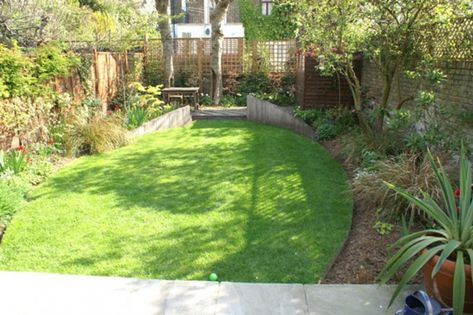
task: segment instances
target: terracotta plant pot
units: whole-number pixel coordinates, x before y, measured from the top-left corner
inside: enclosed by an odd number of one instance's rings
[[[451,307],[453,303],[452,295],[453,289],[453,283],[455,267],[456,263],[452,261],[447,260],[433,279],[431,278],[432,271],[439,259],[439,256],[434,256],[423,268],[424,281],[425,289],[427,290],[428,294],[434,297],[446,306]],[[473,286],[471,276],[471,266],[465,265],[466,284],[464,313],[473,313]]]

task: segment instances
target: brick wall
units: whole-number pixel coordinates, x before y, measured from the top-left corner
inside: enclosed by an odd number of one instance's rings
[[[469,108],[473,110],[473,61],[446,61],[439,64],[439,67],[447,77],[447,80],[439,86],[436,92],[436,96],[439,104],[451,105],[465,107]],[[365,60],[363,63],[362,82],[363,86],[367,89],[369,97],[379,100],[382,96],[383,80],[381,75],[374,64]],[[391,93],[390,104],[399,104],[399,85],[400,91],[401,100],[410,96],[414,96],[419,86],[419,82],[414,80],[409,79],[402,75],[400,80],[394,80]]]

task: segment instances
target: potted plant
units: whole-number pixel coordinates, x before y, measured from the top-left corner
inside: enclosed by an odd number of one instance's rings
[[[417,272],[423,269],[425,286],[429,294],[435,297],[440,301],[454,309],[454,315],[460,315],[464,312],[473,313],[473,274],[471,268],[473,260],[473,219],[472,180],[471,164],[466,157],[465,150],[462,150],[460,165],[460,187],[455,190],[440,162],[436,163],[429,150],[428,156],[441,189],[443,198],[442,207],[427,194],[419,198],[394,185],[387,183],[388,187],[392,189],[423,211],[434,223],[434,227],[406,235],[393,245],[400,248],[388,261],[378,277],[382,285],[388,282],[400,269],[405,264],[410,264],[394,292],[389,305],[391,305],[402,289]]]

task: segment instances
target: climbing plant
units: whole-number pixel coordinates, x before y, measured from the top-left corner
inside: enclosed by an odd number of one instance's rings
[[[260,6],[253,0],[240,0],[240,16],[245,29],[245,38],[251,40],[276,40],[294,38],[296,29],[296,25],[291,16],[293,12],[293,5],[291,4],[283,3],[279,0],[274,1],[272,12],[270,16],[265,16],[262,14]]]

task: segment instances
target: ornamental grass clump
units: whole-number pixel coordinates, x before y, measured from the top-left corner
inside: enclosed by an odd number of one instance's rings
[[[66,154],[73,156],[76,156],[82,154],[89,154],[102,153],[125,145],[128,142],[126,129],[121,126],[121,122],[119,118],[108,116],[97,115],[83,122],[79,123],[77,122],[68,128],[65,134],[65,142]]]
[[[419,217],[423,217],[423,213],[418,213],[418,209],[402,196],[382,183],[388,181],[398,187],[402,187],[408,192],[413,195],[418,196],[424,192],[429,194],[433,200],[440,202],[442,199],[442,193],[436,182],[436,178],[435,173],[431,167],[428,157],[424,154],[419,154],[405,153],[398,156],[372,161],[370,165],[362,170],[357,172],[352,184],[354,197],[359,205],[368,208],[374,209],[379,206],[382,210],[381,215],[387,219],[398,218],[408,212],[414,211]],[[442,157],[441,161],[448,161]]]
[[[400,269],[405,264],[411,262],[409,267],[404,274],[393,294],[390,304],[391,305],[402,289],[415,274],[420,270],[435,256],[440,256],[431,273],[432,280],[447,260],[455,261],[455,269],[453,279],[453,307],[455,315],[463,314],[467,281],[467,277],[471,277],[473,283],[473,274],[467,275],[465,271],[465,265],[473,263],[473,221],[472,178],[471,165],[467,158],[464,150],[462,149],[460,165],[460,183],[458,191],[454,189],[446,172],[440,162],[436,163],[429,150],[428,156],[442,194],[442,202],[440,206],[429,194],[424,193],[422,198],[417,197],[405,190],[389,183],[384,182],[388,187],[396,192],[422,211],[433,221],[434,227],[406,235],[393,245],[401,247],[388,261],[378,277],[382,284],[387,283]]]

